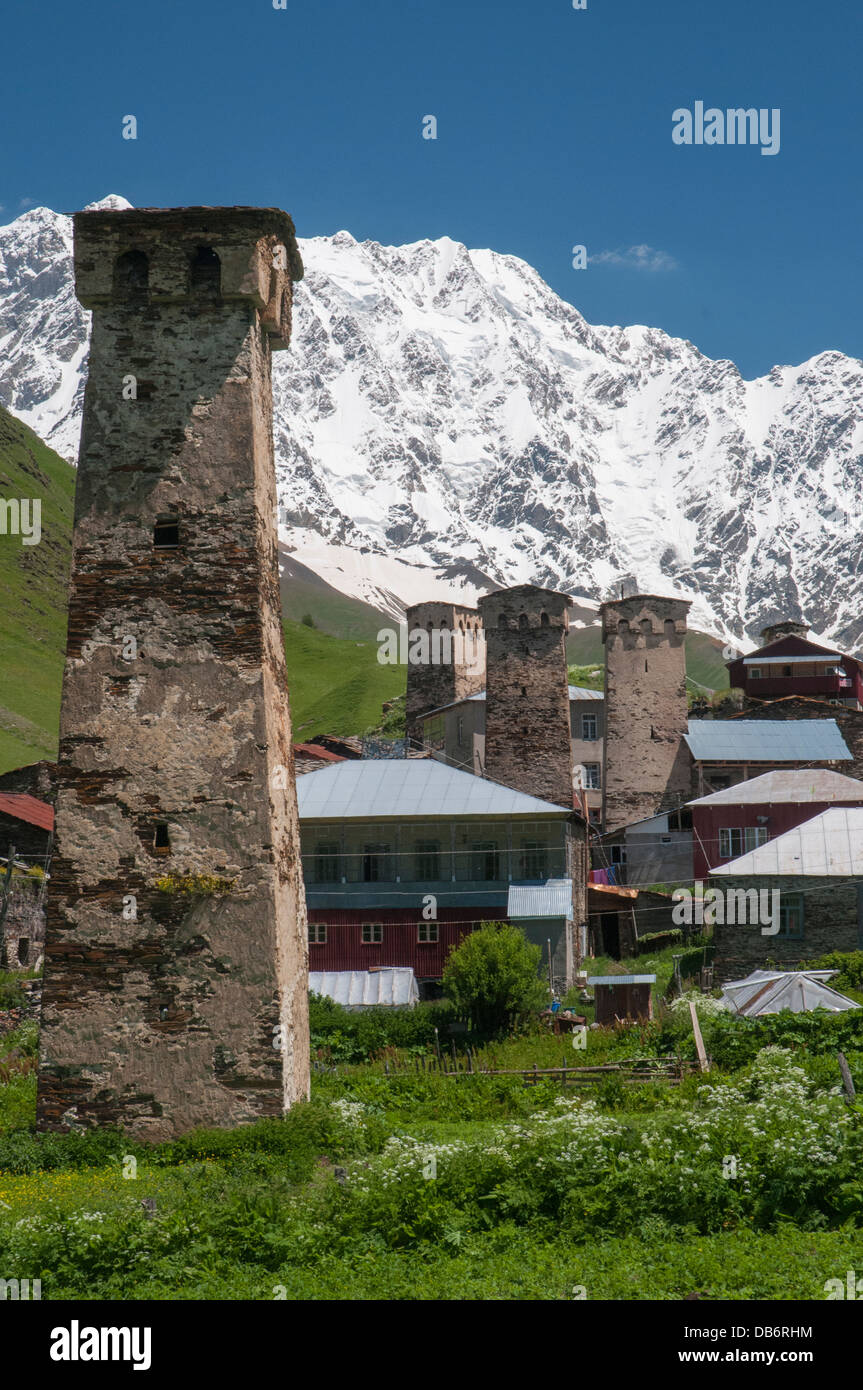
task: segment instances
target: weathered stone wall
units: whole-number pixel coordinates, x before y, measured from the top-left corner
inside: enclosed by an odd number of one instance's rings
[[[710,880],[710,885],[725,894],[729,889],[778,889],[781,896],[803,894],[803,939],[792,939],[777,935],[762,935],[761,925],[732,925],[716,923],[714,930],[716,983],[745,977],[756,969],[774,967],[793,970],[803,962],[833,951],[851,952],[863,949],[860,885],[852,879],[787,876],[722,876]],[[772,898],[765,899],[769,911]]]
[[[64,1130],[75,1124],[122,1124],[137,1137],[161,1140],[199,1125],[231,1125],[278,1113],[308,1093],[307,942],[276,554],[270,355],[290,338],[291,279],[302,273],[289,217],[273,209],[183,209],[164,212],[91,212],[75,217],[77,295],[94,314],[77,490],[67,652],[62,701],[55,854],[47,902],[46,970],[38,1098],[39,1128]],[[118,258],[129,250],[149,257],[149,285],[117,279]],[[189,268],[202,245],[220,257],[220,279],[195,282]],[[155,886],[161,876],[197,879],[192,896]],[[155,525],[177,524],[179,544],[156,545]],[[201,879],[229,880],[230,892],[212,894]],[[137,399],[124,397],[130,375],[137,379]]]
[[[684,645],[689,601],[670,598],[637,595],[603,604],[600,609],[605,653],[605,724],[603,796],[605,830],[611,830],[678,805],[691,794],[691,758],[684,740],[688,721]]]
[[[572,762],[566,650],[569,598],[560,593],[528,585],[493,592],[478,601],[486,636],[486,698],[485,777],[538,798],[565,806],[573,807]]]
[[[406,732],[414,749],[423,747],[422,718],[428,711],[439,708],[482,690],[485,684],[485,651],[481,621],[477,609],[441,602],[426,602],[408,607],[406,617],[408,633],[421,632],[450,634],[449,659],[437,662],[430,659],[436,649],[431,643],[428,662],[408,661],[406,696]],[[445,640],[437,649],[445,656],[448,648]]]

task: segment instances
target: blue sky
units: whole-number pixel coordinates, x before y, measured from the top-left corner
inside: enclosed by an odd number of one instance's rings
[[[733,358],[748,378],[830,348],[863,357],[861,286],[861,10],[844,0],[707,0],[590,0],[581,12],[568,0],[428,0],[288,0],[284,11],[267,0],[88,0],[82,5],[6,0],[0,187],[4,222],[32,203],[69,211],[114,191],[142,206],[249,203],[280,205],[293,214],[300,236],[349,230],[358,238],[397,243],[442,235],[524,257],[593,323],[648,323],[695,342],[709,356]],[[763,156],[758,146],[674,145],[671,112],[699,101],[707,106],[781,109],[780,153]],[[129,113],[138,117],[138,140],[122,140],[121,121]],[[571,247],[584,243],[593,263],[574,271]],[[422,139],[422,119],[437,116],[438,139]]]

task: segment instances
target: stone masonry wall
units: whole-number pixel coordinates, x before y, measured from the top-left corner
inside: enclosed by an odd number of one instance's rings
[[[413,747],[422,747],[422,718],[429,711],[452,703],[482,690],[485,684],[485,653],[481,621],[477,609],[440,602],[426,602],[408,607],[406,617],[409,634],[418,631],[458,634],[457,640],[451,642],[449,659],[438,662],[431,661],[419,663],[408,660],[406,699],[406,731]],[[439,648],[441,655],[446,655],[447,647],[445,642]],[[430,659],[435,649],[432,645],[429,654]]]
[[[689,601],[653,596],[637,595],[603,604],[601,610],[605,663],[605,725],[603,788],[604,824],[607,831],[661,812],[681,803],[691,794],[691,758],[683,739],[688,727],[684,645]]]
[[[803,962],[833,951],[851,952],[863,949],[858,884],[850,879],[790,876],[728,877],[724,875],[710,881],[712,886],[725,892],[729,889],[778,889],[781,895],[802,894],[804,909],[802,939],[797,940],[762,934],[760,925],[714,925],[716,983],[747,977],[754,969],[769,968],[795,969]]]
[[[56,848],[47,900],[46,965],[37,1113],[39,1128],[62,1131],[85,1124],[121,1124],[137,1137],[160,1141],[199,1125],[233,1125],[276,1114],[308,1094],[307,942],[276,554],[270,355],[290,338],[291,280],[302,273],[289,217],[272,209],[184,209],[161,212],[90,212],[75,218],[78,297],[94,314],[78,480],[56,808]],[[118,279],[126,251],[149,258],[149,278]],[[202,244],[218,254],[216,275],[192,276]],[[156,545],[155,525],[177,524],[179,544]],[[132,376],[138,396],[123,392]]]

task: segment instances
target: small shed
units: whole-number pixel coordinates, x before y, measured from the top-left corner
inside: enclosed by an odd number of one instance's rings
[[[378,969],[347,971],[309,971],[309,992],[328,997],[344,1007],[353,1010],[366,1007],[412,1007],[419,1001],[419,991],[413,969],[409,967],[382,967]]]
[[[656,974],[622,975],[588,977],[588,985],[594,989],[596,1022],[601,1024],[612,1023],[621,1019],[653,1019],[651,986],[656,982]]]

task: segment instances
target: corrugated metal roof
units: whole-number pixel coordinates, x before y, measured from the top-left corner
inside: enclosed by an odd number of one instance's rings
[[[548,816],[563,817],[571,813],[567,808],[546,802],[430,759],[382,761],[348,761],[322,769],[313,776],[300,778],[297,787],[299,813],[301,820],[429,817]]]
[[[612,986],[619,985],[654,984],[657,978],[656,974],[646,974],[636,975],[595,976],[588,977],[588,985]]]
[[[507,915],[509,919],[561,917],[571,919],[573,911],[572,894],[572,881],[568,879],[547,881],[544,885],[511,885],[508,892]]]
[[[822,768],[780,770],[765,773],[733,786],[689,802],[690,806],[762,804],[777,803],[835,802],[840,803],[863,799],[863,782],[831,770]]]
[[[787,831],[765,844],[709,871],[710,876],[789,875],[803,875],[817,877],[863,876],[863,807],[834,807]]]
[[[584,700],[597,700],[601,701],[605,698],[603,690],[596,690],[578,686],[568,685],[569,701]],[[447,704],[427,711],[422,717],[427,718],[468,702],[475,701],[486,702],[486,691],[484,690]]]
[[[831,1012],[840,1012],[860,1006],[826,984],[826,980],[834,975],[836,971],[775,971],[757,970],[744,979],[727,983],[722,988],[722,999],[728,1008],[741,1015],[751,1017],[777,1013],[786,1010],[797,1013],[823,1008]]]
[[[419,992],[413,969],[409,967],[384,967],[378,970],[329,972],[309,972],[309,992],[328,997],[346,1007],[367,1006],[412,1006],[419,1001]]]
[[[737,761],[766,762],[799,761],[852,761],[851,756],[834,719],[792,720],[735,720],[689,720],[688,733],[684,736],[695,761]]]
[[[0,793],[0,813],[36,826],[46,831],[54,831],[54,810],[49,804],[23,793]]]
[[[743,658],[744,664],[759,666],[764,665],[789,665],[795,663],[809,664],[831,662],[835,663],[841,660],[839,653],[831,652],[827,653],[818,653],[793,655],[763,656],[754,655]]]

